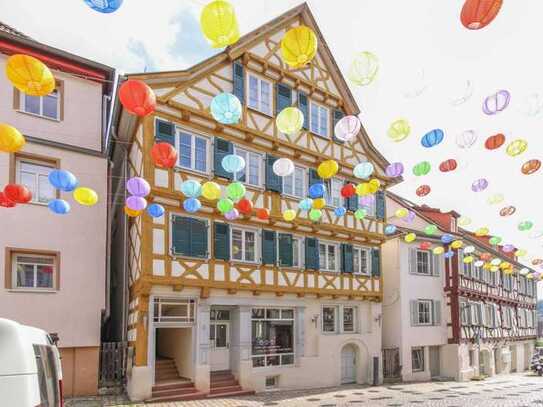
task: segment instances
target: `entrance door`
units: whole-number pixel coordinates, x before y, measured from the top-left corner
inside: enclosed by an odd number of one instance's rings
[[[384,349],[383,353],[384,363],[384,379],[392,379],[400,377],[399,349],[400,348],[392,348],[388,349]]]
[[[354,347],[350,345],[346,345],[342,350],[341,356],[342,376],[341,380],[342,384],[352,383],[356,382],[356,353]]]
[[[429,350],[430,364],[430,369],[431,377],[439,377],[440,375],[440,347],[438,346],[430,346]]]
[[[211,371],[230,370],[230,356],[229,352],[230,336],[229,322],[211,322],[210,327],[210,349],[211,347],[210,357]]]

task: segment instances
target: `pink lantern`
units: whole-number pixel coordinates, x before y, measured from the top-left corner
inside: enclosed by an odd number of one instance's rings
[[[515,249],[515,247],[514,246],[510,244],[507,244],[502,247],[502,251],[506,253],[510,253],[514,251]]]
[[[127,189],[130,194],[136,197],[144,197],[149,194],[151,189],[149,183],[144,179],[140,177],[133,177],[128,180],[126,184]]]
[[[147,206],[147,202],[145,198],[137,196],[131,196],[126,199],[126,206],[130,209],[136,211],[140,211],[145,210]]]
[[[225,213],[225,218],[228,220],[236,220],[239,216],[239,211],[235,208],[234,208],[229,211]]]
[[[404,171],[404,167],[402,163],[401,162],[397,162],[391,164],[386,167],[385,171],[386,175],[393,178],[398,177],[402,175]]]
[[[361,124],[359,118],[353,115],[348,115],[339,120],[335,126],[334,133],[335,131],[335,136],[338,140],[347,142],[353,139],[359,132],[361,128]]]

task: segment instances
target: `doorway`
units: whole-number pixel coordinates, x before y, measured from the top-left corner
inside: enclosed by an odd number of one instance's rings
[[[343,384],[356,383],[356,348],[352,345],[347,345],[342,348],[341,354],[341,383]]]
[[[224,309],[216,309],[212,308],[210,314],[210,363],[211,371],[219,371],[230,370],[230,341],[231,337],[230,314],[230,310]]]
[[[384,371],[383,374],[385,379],[394,379],[400,377],[401,373],[400,364],[399,352],[399,348],[391,348],[383,350],[384,368],[383,366]]]
[[[510,349],[511,353],[511,372],[517,372],[517,345],[511,345]]]
[[[432,378],[441,376],[440,375],[440,347],[438,346],[430,346],[429,349],[429,359],[430,373]]]

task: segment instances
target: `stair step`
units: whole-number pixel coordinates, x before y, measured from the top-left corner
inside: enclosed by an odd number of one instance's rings
[[[212,388],[219,387],[223,387],[237,385],[239,384],[237,380],[233,378],[231,379],[224,380],[218,381],[213,381],[210,383],[210,387]]]
[[[239,391],[243,390],[241,389],[243,388],[239,385],[231,385],[233,386],[228,386],[211,388],[210,390],[210,394],[221,394]]]
[[[176,362],[172,359],[160,359],[155,361],[155,365],[162,365],[173,364]]]
[[[158,368],[155,369],[155,373],[172,373],[170,372],[178,373],[177,368],[174,366],[171,367],[163,368],[162,367]]]
[[[171,389],[176,389],[189,388],[194,386],[194,383],[187,381],[176,379],[178,380],[171,380],[157,381],[155,384],[152,388],[153,391],[157,391]]]
[[[237,396],[254,395],[255,393],[254,391],[250,390],[240,390],[242,391],[238,391],[222,393],[209,394],[205,397],[208,398],[217,398],[230,397]]]
[[[204,398],[208,394],[205,392],[198,392],[197,390],[197,392],[181,395],[166,396],[158,397],[153,397],[150,399],[146,400],[146,403],[160,402],[175,401],[182,401],[195,400]]]
[[[154,390],[152,392],[152,396],[153,398],[160,397],[178,395],[183,395],[197,392],[198,390],[193,386],[189,387],[179,388],[166,389]]]

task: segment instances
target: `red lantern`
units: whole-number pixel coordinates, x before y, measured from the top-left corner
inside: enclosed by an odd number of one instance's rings
[[[344,185],[341,189],[341,196],[345,198],[349,198],[355,195],[356,191],[354,184],[349,184],[351,183]]]
[[[251,214],[253,208],[253,204],[252,201],[246,198],[242,198],[237,204],[237,208],[241,214],[247,215]]]
[[[502,5],[502,0],[466,0],[461,12],[461,23],[467,28],[471,30],[477,30],[483,28],[492,22],[499,12]]]
[[[16,203],[8,199],[3,192],[0,192],[0,207],[10,208],[16,206]]]
[[[479,256],[480,258],[480,260],[485,261],[490,261],[492,257],[492,255],[490,253],[486,252],[484,253],[483,253]]]
[[[148,85],[139,80],[126,80],[121,86],[119,90],[119,99],[124,108],[129,112],[138,116],[145,116],[155,111],[156,105],[156,98],[154,93]]]
[[[502,146],[505,142],[505,137],[503,134],[499,133],[495,135],[487,138],[485,142],[485,147],[489,150],[493,150],[497,149]]]
[[[161,142],[156,144],[152,147],[151,153],[154,163],[157,167],[166,168],[173,168],[177,162],[178,155],[176,149],[170,144],[165,142]]]
[[[429,242],[421,242],[419,248],[422,250],[429,250],[431,247],[431,243]]]
[[[416,193],[419,197],[423,197],[427,195],[431,192],[431,187],[428,185],[422,185],[417,188]]]
[[[28,188],[23,185],[17,184],[9,184],[5,186],[4,191],[5,198],[6,198],[10,201],[17,203],[29,203],[32,199],[32,193],[28,189]]]
[[[456,160],[452,159],[448,159],[448,160],[443,161],[439,166],[440,171],[445,172],[449,172],[454,170],[457,168],[457,164]]]
[[[256,210],[256,215],[258,219],[263,220],[268,220],[270,215],[269,212],[269,210],[264,208],[260,208]]]
[[[540,169],[541,165],[541,161],[537,159],[532,159],[523,164],[521,168],[521,172],[525,175],[529,175],[534,173],[538,171]]]

